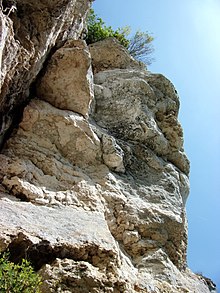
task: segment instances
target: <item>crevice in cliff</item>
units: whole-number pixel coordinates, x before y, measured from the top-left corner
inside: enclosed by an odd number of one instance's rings
[[[6,117],[2,112],[2,119],[4,119],[3,123],[6,123],[10,125],[9,127],[2,137],[0,141],[0,151],[2,150],[4,146],[7,141],[11,136],[14,131],[16,131],[21,121],[23,116],[23,112],[25,107],[28,103],[30,101],[26,102],[28,101],[22,103],[15,108],[14,108],[10,111],[8,111],[8,115]],[[2,128],[4,128],[4,125],[2,125]],[[9,94],[8,97],[10,96]],[[10,121],[12,122],[7,122]],[[0,122],[1,124],[1,120]],[[7,110],[6,111],[7,113]]]
[[[29,260],[36,271],[40,269],[44,264],[52,263],[59,255],[59,253],[54,251],[51,247],[49,242],[47,241],[41,241],[40,243],[36,244],[32,244],[30,240],[26,238],[24,234],[20,233],[19,233],[18,237],[13,240],[8,247],[9,253],[10,251],[10,261],[17,263],[21,262],[21,260],[25,258]]]
[[[7,130],[2,137],[0,141],[0,151],[2,150],[4,146],[7,141],[11,136],[14,131],[16,132],[17,128],[18,128],[20,123],[22,120],[25,107],[29,104],[31,100],[37,96],[36,92],[37,84],[40,79],[44,74],[50,60],[53,54],[57,51],[58,47],[54,46],[50,51],[47,56],[42,66],[42,68],[30,85],[26,92],[25,97],[22,92],[23,91],[19,92],[14,91],[13,86],[10,88],[10,92],[6,95],[5,99],[9,101],[13,98],[13,100],[21,101],[17,104],[17,106],[12,108],[9,104],[8,108],[7,109],[6,107],[2,113],[0,111],[0,117],[2,117],[2,122],[0,118],[0,125],[2,125],[2,130],[3,129],[5,128],[3,124],[7,124],[8,123],[10,125]],[[5,115],[6,111],[9,114]],[[1,131],[0,129],[0,133],[1,135]]]
[[[19,199],[24,202],[30,202],[30,198],[29,200],[28,197],[22,193],[16,193],[15,197]]]
[[[16,9],[15,3],[12,2],[7,0],[8,1],[4,0],[2,2],[2,10],[3,14],[7,15],[8,17],[10,14],[10,13],[15,11]]]
[[[37,271],[46,264],[50,264],[54,262],[56,258],[62,259],[67,258],[76,261],[85,261],[91,264],[96,267],[108,267],[108,262],[109,264],[114,257],[111,251],[100,250],[98,246],[85,243],[85,244],[79,247],[68,247],[64,244],[59,243],[59,244],[52,246],[50,242],[46,240],[42,240],[37,243],[32,242],[32,239],[29,239],[24,233],[20,232],[12,241],[9,245],[8,249],[10,257],[9,260],[15,263],[20,263],[22,259],[28,259],[31,263],[34,269]]]

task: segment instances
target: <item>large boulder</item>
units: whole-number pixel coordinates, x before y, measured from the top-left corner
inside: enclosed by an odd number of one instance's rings
[[[146,66],[129,55],[129,53],[125,47],[120,44],[118,40],[112,37],[89,45],[89,49],[91,53],[92,57],[92,61],[94,73],[95,73],[109,69],[122,68],[120,69],[131,68],[143,69],[147,67]]]
[[[55,52],[51,59],[43,76],[37,86],[37,95],[50,103],[56,107],[62,109],[70,110],[81,114],[87,118],[91,100],[93,97],[93,80],[90,55],[87,47],[85,41],[79,40],[73,40],[67,42],[64,46]]]

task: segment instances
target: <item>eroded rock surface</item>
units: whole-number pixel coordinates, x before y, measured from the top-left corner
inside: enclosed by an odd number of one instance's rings
[[[44,63],[51,51],[61,46],[68,39],[75,39],[79,38],[83,31],[85,26],[85,19],[89,8],[91,4],[89,0],[42,0],[38,1],[32,0],[21,0],[11,1],[3,0],[3,4],[0,8],[0,65],[1,69],[0,84],[0,146],[5,134],[18,112],[19,108],[27,99],[29,95],[29,88],[42,68]]]
[[[122,69],[127,68],[134,68],[142,70],[146,67],[145,64],[142,63],[138,61],[131,57],[126,49],[114,38],[106,38],[108,39],[91,44],[89,47],[92,57],[93,70],[95,74],[96,73],[100,71],[104,71],[108,69],[113,69],[118,68]]]
[[[22,121],[5,145],[0,155],[0,179],[1,183],[0,196],[0,251],[9,249],[12,260],[17,261],[26,256],[43,277],[42,292],[112,292],[116,293],[127,292],[157,293],[164,292],[185,292],[206,293],[210,292],[206,283],[187,269],[186,259],[187,239],[187,225],[185,213],[185,204],[189,190],[189,163],[183,149],[183,131],[178,121],[179,99],[173,84],[163,76],[150,73],[137,64],[130,66],[135,62],[124,49],[120,51],[120,60],[124,60],[122,65],[109,59],[109,66],[103,67],[95,56],[94,45],[89,51],[82,41],[70,41],[55,52],[37,83],[36,95],[24,109]],[[107,40],[114,53],[119,46],[113,41]],[[93,85],[91,75],[91,59],[95,72]],[[106,42],[103,42],[103,53],[106,49]],[[64,70],[66,64],[68,71]]]
[[[91,100],[93,97],[93,79],[90,54],[85,42],[81,40],[73,40],[68,42],[53,55],[48,66],[47,67],[46,72],[37,86],[37,95],[50,103],[56,107],[62,109],[67,109],[81,114],[88,117],[88,111]]]

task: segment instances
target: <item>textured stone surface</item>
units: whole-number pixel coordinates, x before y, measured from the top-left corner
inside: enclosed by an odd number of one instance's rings
[[[92,292],[112,292],[114,287],[114,292],[126,292],[125,283],[117,282],[115,278],[110,274],[112,273],[107,273],[99,268],[87,262],[83,261],[75,261],[67,259],[62,260],[58,259],[50,265],[47,265],[41,269],[41,273],[47,281],[43,283],[42,289],[46,292],[73,292],[77,293]],[[51,275],[53,277],[51,280]],[[54,276],[56,277],[54,280]]]
[[[120,69],[131,68],[144,69],[146,66],[142,63],[136,60],[131,57],[126,49],[114,38],[107,38],[107,39],[95,43],[90,45],[89,47],[92,57],[93,69],[95,73],[109,69],[122,68]]]
[[[183,151],[183,136],[182,129],[177,119],[179,107],[179,100],[176,92],[172,84],[164,76],[156,74],[152,74],[135,70],[120,70],[116,69],[98,73],[95,76],[95,87],[96,95],[94,117],[98,124],[103,127],[108,128],[116,137],[124,140],[135,141],[145,145],[160,157],[165,158],[172,162],[185,174],[189,174],[189,163]]]
[[[183,131],[178,121],[179,99],[173,84],[163,76],[129,66],[114,65],[115,69],[102,70],[94,75],[94,99],[92,91],[88,91],[86,96],[82,96],[81,88],[76,85],[73,97],[67,87],[63,86],[63,95],[57,95],[53,102],[48,103],[48,97],[53,89],[57,92],[56,82],[42,90],[52,73],[51,62],[45,70],[46,75],[38,81],[39,90],[37,96],[25,107],[22,120],[17,130],[13,133],[0,154],[0,210],[0,249],[4,251],[8,248],[12,255],[12,260],[17,261],[26,256],[31,260],[35,268],[43,277],[42,292],[130,292],[154,293],[175,292],[185,292],[206,293],[210,292],[205,280],[190,272],[186,263],[187,235],[187,223],[185,213],[185,204],[189,190],[189,163],[183,149]],[[54,59],[61,51],[71,55],[73,47],[69,45],[57,51],[51,59],[57,62],[55,70],[63,66],[63,60]],[[73,76],[80,75],[80,81],[86,81],[87,71],[84,66],[77,67],[72,64]],[[88,55],[83,47],[80,51],[81,64],[88,64]],[[72,102],[78,96],[84,112],[79,114]],[[68,96],[68,102],[62,110],[54,107],[63,104],[63,96]],[[58,82],[63,79],[63,70],[57,70],[55,75]],[[126,60],[127,52],[122,51],[119,59]],[[85,117],[89,112],[89,118]]]
[[[72,40],[74,41],[69,41],[53,55],[47,67],[46,72],[37,86],[37,94],[42,98],[58,108],[71,110],[86,116],[88,116],[89,105],[93,96],[93,80],[90,55],[87,47],[85,41],[79,40]]]
[[[65,190],[73,188],[70,201],[80,194],[74,192],[74,188],[81,193],[84,189],[86,190],[90,180],[87,174],[91,168],[91,172],[96,172],[96,166],[101,159],[101,149],[99,139],[94,133],[86,120],[78,114],[57,109],[44,101],[34,100],[25,108],[24,117],[16,136],[8,141],[8,146],[11,150],[7,149],[3,152],[7,156],[1,155],[1,163],[2,184],[8,187],[12,192],[16,194],[20,192],[29,200],[37,200],[38,203],[48,203],[52,201],[65,202],[69,197],[67,193],[64,197]],[[96,203],[91,198],[91,203],[89,198],[85,198],[90,206]],[[99,171],[104,174],[108,171],[104,165]],[[89,189],[83,192],[90,193]],[[10,176],[3,176],[10,173]],[[25,156],[27,160],[22,160]],[[91,197],[93,196],[93,192],[91,192]]]
[[[3,1],[3,10],[0,6],[0,60],[1,67],[0,90],[0,145],[8,128],[9,128],[13,120],[18,113],[19,108],[29,96],[29,88],[42,68],[44,63],[51,51],[58,47],[62,46],[65,41],[70,38],[75,39],[79,38],[84,28],[85,18],[91,3],[87,0],[42,0],[38,1],[32,0],[17,0],[15,1]]]
[[[1,251],[8,244],[16,246],[19,251],[19,239],[23,237],[28,244],[27,254],[34,255],[34,250],[38,250],[38,258],[35,257],[34,260],[38,266],[44,261],[41,255],[44,256],[45,252],[41,247],[41,245],[48,249],[48,255],[54,259],[58,256],[62,258],[66,256],[78,259],[87,260],[88,258],[103,257],[102,263],[108,262],[108,255],[113,258],[116,247],[113,238],[108,229],[106,222],[102,213],[87,211],[81,209],[66,207],[59,207],[55,208],[47,207],[41,207],[28,203],[23,203],[4,196],[0,200],[1,212],[0,218],[1,222]],[[25,256],[25,248],[24,251],[19,252]],[[3,242],[4,239],[8,241]],[[18,254],[16,257],[20,257]]]

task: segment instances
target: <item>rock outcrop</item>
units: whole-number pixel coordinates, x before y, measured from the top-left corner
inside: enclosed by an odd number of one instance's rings
[[[93,80],[90,55],[86,43],[79,40],[72,40],[69,41],[53,55],[47,67],[47,71],[38,84],[37,89],[37,95],[57,108],[70,110],[83,115],[83,116],[87,117],[90,104],[93,97]]]
[[[122,69],[129,68],[134,68],[142,70],[146,67],[144,64],[132,58],[124,47],[118,45],[118,41],[114,38],[107,38],[107,39],[91,44],[90,44],[89,48],[91,53],[93,69],[94,74],[95,73],[109,69],[113,69],[118,68]]]
[[[30,95],[30,87],[45,63],[50,54],[63,45],[66,40],[71,39],[76,39],[80,37],[85,27],[85,20],[90,4],[89,0],[44,0],[39,1],[31,0],[1,0],[0,15],[0,66],[1,70],[0,83],[0,146],[4,138],[13,121]]]
[[[0,156],[0,224],[0,251],[10,250],[12,260],[16,262],[26,256],[43,278],[42,292],[141,292],[145,293],[182,292],[209,293],[209,288],[204,280],[191,272],[187,267],[186,259],[187,239],[187,224],[185,212],[185,204],[189,191],[189,162],[183,150],[183,132],[178,120],[179,100],[176,90],[169,80],[159,74],[152,74],[139,63],[132,59],[124,49],[113,39],[95,44],[88,49],[83,40],[69,40],[57,48],[45,64],[50,45],[60,39],[69,38],[69,33],[77,39],[82,31],[78,27],[79,19],[84,19],[85,7],[89,6],[88,1],[64,1],[72,10],[80,6],[80,13],[70,22],[61,3],[63,14],[55,16],[69,26],[65,37],[56,32],[56,37],[50,44],[41,36],[41,50],[35,47],[35,54],[39,56],[25,80],[21,71],[15,78],[9,67],[2,74],[9,74],[15,90],[19,81],[23,90],[27,90],[36,76],[35,95],[27,104],[23,112],[22,120],[5,144]],[[55,1],[39,1],[51,9],[55,6]],[[29,9],[35,3],[19,0]],[[11,64],[18,53],[13,56],[7,55]],[[12,21],[4,14],[3,19],[12,25]],[[111,58],[110,49],[116,54],[118,58]],[[43,70],[37,77],[38,69],[43,66]],[[49,35],[39,28],[41,34]],[[33,29],[37,25],[33,22]],[[94,77],[91,70],[93,66]]]

